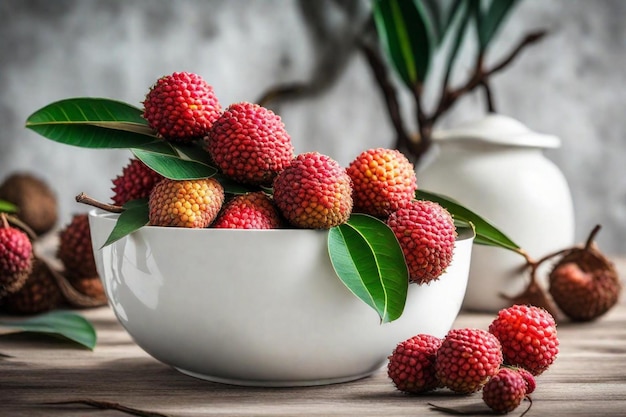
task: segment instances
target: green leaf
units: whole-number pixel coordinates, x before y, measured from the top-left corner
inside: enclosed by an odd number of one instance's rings
[[[371,216],[360,214],[353,214],[348,222],[330,229],[328,237],[328,248],[332,264],[338,276],[348,289],[378,313],[382,323],[390,322],[400,317],[404,309],[408,288],[408,269],[400,246],[393,232],[385,223]]]
[[[497,32],[514,6],[520,1],[518,0],[492,0],[484,13],[480,12],[480,16],[477,16],[478,33],[480,53],[484,52],[487,48]]]
[[[184,159],[177,154],[164,153],[159,151],[148,150],[144,149],[131,149],[134,155],[146,165],[155,171],[168,178],[176,180],[196,179],[212,177],[217,173],[217,169],[204,163],[188,159]]]
[[[6,321],[0,321],[0,326],[8,328],[18,329],[19,331],[40,333],[56,335],[77,343],[91,350],[95,347],[97,338],[95,329],[92,324],[82,316],[72,312],[59,310],[56,310],[26,319]]]
[[[374,5],[374,19],[380,40],[390,59],[404,83],[412,90],[418,85],[424,82],[427,76],[433,52],[434,37],[432,25],[422,3],[417,0],[377,0]]]
[[[139,229],[145,226],[149,223],[149,214],[148,199],[139,199],[130,201],[123,205],[125,210],[120,214],[114,227],[103,246],[104,247],[109,245]]]
[[[17,206],[10,202],[3,200],[0,199],[0,212],[11,213],[15,213],[19,211],[19,209]]]
[[[456,3],[457,5],[452,16],[451,17],[452,21],[448,23],[448,28],[454,37],[447,56],[445,75],[446,79],[450,77],[453,67],[466,34],[466,30],[471,17],[473,13],[468,1],[461,1]]]
[[[518,253],[522,249],[501,231],[482,217],[453,200],[442,195],[422,190],[416,191],[416,199],[433,201],[438,203],[449,211],[456,221],[459,220],[471,224],[475,229],[476,235],[474,243],[498,247],[510,250]]]
[[[71,98],[52,103],[38,110],[27,119],[26,127],[51,140],[75,146],[90,148],[125,148],[138,147],[158,140],[154,131],[148,127],[146,120],[142,116],[142,110],[122,102],[103,98]]]

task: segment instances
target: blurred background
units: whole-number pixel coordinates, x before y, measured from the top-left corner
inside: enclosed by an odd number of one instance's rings
[[[73,213],[87,211],[87,206],[77,204],[73,198],[82,191],[99,200],[110,201],[111,183],[132,156],[128,150],[94,150],[77,148],[50,141],[23,127],[30,113],[59,99],[84,96],[113,98],[139,106],[150,86],[161,76],[177,71],[196,72],[212,85],[223,106],[239,101],[255,101],[275,85],[314,82],[309,95],[272,102],[272,108],[281,115],[298,153],[314,150],[327,154],[346,165],[366,147],[392,147],[394,135],[383,100],[365,58],[355,46],[355,38],[369,16],[369,1],[301,0],[183,0],[175,1],[83,0],[1,0],[0,11],[0,180],[15,172],[31,172],[51,185],[59,201],[59,227],[67,223]],[[548,37],[528,48],[504,71],[492,77],[491,85],[497,110],[526,124],[533,130],[558,136],[562,142],[561,148],[547,151],[545,155],[561,168],[571,187],[575,208],[577,241],[584,240],[595,223],[604,225],[597,241],[607,254],[626,254],[626,87],[626,2],[622,0],[524,0],[515,8],[487,56],[495,61],[532,30],[548,29]],[[485,114],[482,98],[474,94],[464,97],[436,127],[443,129]]]

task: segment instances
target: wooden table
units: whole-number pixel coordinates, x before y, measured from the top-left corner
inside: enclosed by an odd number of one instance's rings
[[[0,337],[0,353],[10,357],[0,357],[0,416],[88,416],[101,417],[130,415],[121,411],[109,409],[101,410],[82,404],[48,404],[72,400],[90,400],[116,403],[120,405],[171,417],[200,416],[434,416],[446,415],[431,408],[429,403],[462,410],[472,415],[488,415],[493,413],[482,403],[480,394],[461,396],[442,389],[426,396],[409,396],[396,391],[383,369],[373,376],[355,382],[319,387],[282,389],[248,388],[209,383],[183,375],[153,359],[136,346],[115,319],[111,310],[105,307],[83,312],[96,326],[99,339],[96,349],[92,352],[62,341],[31,334],[14,334]],[[533,404],[528,416],[626,416],[626,300],[596,322],[581,324],[562,323],[557,327],[561,344],[559,356],[551,368],[537,379],[537,390],[532,394]],[[455,327],[477,327],[486,329],[495,315],[462,312],[455,323]],[[511,416],[518,416],[528,407],[525,401]],[[625,277],[626,261],[617,264]]]

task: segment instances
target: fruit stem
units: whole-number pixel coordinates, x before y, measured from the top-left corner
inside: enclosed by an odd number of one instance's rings
[[[595,237],[600,230],[601,229],[601,225],[597,224],[592,230],[585,244],[584,248],[585,250],[589,250],[594,241]]]
[[[0,217],[2,220],[2,227],[4,228],[8,228],[9,226],[6,214],[3,211],[1,214],[0,212]]]
[[[86,195],[86,194],[82,192],[76,196],[76,202],[81,203],[88,205],[113,213],[122,213],[124,210],[124,208],[120,206],[104,203],[98,201]]]
[[[17,227],[26,233],[29,237],[31,241],[35,241],[37,239],[37,235],[28,224],[27,224],[15,216],[10,215],[6,215],[5,216],[3,212],[3,224],[5,220],[8,222],[7,226],[13,225]]]

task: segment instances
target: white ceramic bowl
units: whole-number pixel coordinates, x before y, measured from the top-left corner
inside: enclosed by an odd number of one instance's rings
[[[441,337],[450,329],[460,309],[465,294],[473,239],[466,236],[457,241],[453,262],[439,281],[423,286],[411,285],[405,310],[401,319],[382,325],[377,314],[348,290],[336,275],[330,262],[327,247],[327,232],[295,229],[273,230],[193,229],[155,227],[146,227],[100,250],[115,223],[117,216],[95,210],[88,214],[98,272],[102,278],[109,302],[118,319],[139,346],[155,358],[189,375],[216,382],[255,386],[293,386],[316,385],[349,381],[369,375],[383,366],[396,344],[418,333],[426,333]]]

